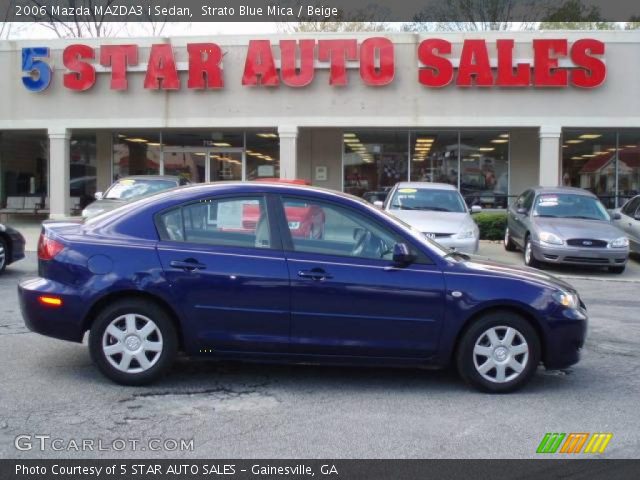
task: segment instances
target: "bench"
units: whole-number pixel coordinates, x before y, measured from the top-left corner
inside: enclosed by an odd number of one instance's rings
[[[49,197],[33,196],[7,196],[6,208],[0,210],[0,219],[3,214],[6,222],[9,215],[49,215],[50,211]],[[81,210],[80,205],[81,197],[70,197],[70,214],[79,214]]]

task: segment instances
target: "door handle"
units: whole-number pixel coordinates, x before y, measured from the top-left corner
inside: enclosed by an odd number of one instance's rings
[[[190,258],[183,261],[177,261],[175,260],[170,262],[170,266],[173,268],[185,270],[185,271],[202,270],[206,269],[206,265],[199,263],[196,259]]]
[[[316,281],[321,281],[333,278],[332,276],[326,273],[323,269],[319,268],[315,268],[310,270],[300,270],[297,275],[302,278],[309,278]]]

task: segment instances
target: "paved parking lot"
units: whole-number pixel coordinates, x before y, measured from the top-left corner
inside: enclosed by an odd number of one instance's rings
[[[508,395],[483,395],[463,385],[454,373],[411,370],[301,366],[265,366],[180,360],[168,377],[152,387],[136,388],[116,386],[101,376],[91,363],[86,346],[54,340],[28,332],[20,318],[15,289],[18,278],[35,272],[35,259],[32,253],[27,260],[10,267],[0,281],[0,457],[106,457],[233,458],[306,457],[361,458],[452,457],[501,458],[532,457],[545,432],[613,432],[605,457],[637,458],[640,445],[640,419],[636,405],[640,394],[640,302],[637,283],[610,281],[611,276],[571,280],[582,295],[591,315],[590,332],[583,361],[567,371],[539,371],[530,385],[521,392]],[[114,439],[165,439],[194,439],[194,451],[152,452],[128,448],[120,454],[110,450],[79,453],[72,451],[17,451],[14,446],[15,436],[43,434],[62,439],[63,448],[70,440],[101,439],[108,447]],[[493,248],[483,244],[483,253]]]

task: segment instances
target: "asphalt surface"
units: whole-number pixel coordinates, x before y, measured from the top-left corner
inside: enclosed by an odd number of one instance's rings
[[[640,453],[640,418],[637,407],[640,396],[640,301],[637,283],[615,280],[612,276],[569,280],[579,289],[591,313],[590,333],[582,362],[566,371],[539,371],[529,386],[515,395],[485,395],[466,387],[452,371],[434,371],[304,366],[277,366],[180,360],[167,378],[151,387],[137,388],[117,386],[101,376],[91,363],[86,346],[54,340],[27,331],[20,316],[15,287],[20,278],[34,273],[36,264],[32,253],[27,260],[9,267],[0,280],[0,458],[452,458],[532,458],[545,432],[613,432],[613,437],[603,457],[634,458]],[[193,439],[192,451],[149,451],[149,439]],[[102,441],[103,451],[76,451],[73,445],[84,440]],[[42,452],[34,435],[46,435],[59,440],[56,452],[49,447]],[[31,435],[33,449],[21,452],[13,446],[18,435]],[[127,447],[119,453],[111,449],[122,447],[115,439],[127,439]],[[140,440],[134,451],[131,440]]]

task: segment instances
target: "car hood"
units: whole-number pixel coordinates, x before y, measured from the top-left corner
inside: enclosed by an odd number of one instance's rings
[[[84,215],[88,217],[104,212],[114,209],[126,203],[127,202],[123,200],[113,199],[100,199],[102,200],[97,200],[88,205],[83,211]]]
[[[537,284],[542,286],[561,289],[573,293],[577,293],[574,287],[568,283],[558,278],[543,271],[532,268],[521,266],[516,266],[494,261],[477,255],[471,255],[470,260],[459,263],[459,268],[466,270],[470,273],[482,273],[511,278]]]
[[[453,234],[459,232],[466,226],[473,227],[475,224],[468,213],[426,211],[393,209],[388,212],[422,232],[429,233],[444,233]]]
[[[538,232],[545,231],[556,234],[563,239],[579,238],[604,240],[611,241],[625,235],[619,228],[607,221],[581,219],[561,218],[534,217],[533,221]]]

